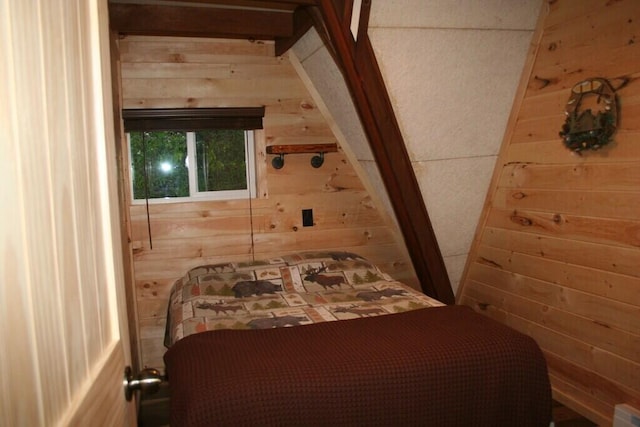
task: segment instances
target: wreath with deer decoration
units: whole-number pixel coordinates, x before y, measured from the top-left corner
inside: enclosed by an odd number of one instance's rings
[[[565,107],[566,120],[559,135],[563,138],[564,145],[569,149],[579,153],[586,149],[596,150],[610,143],[616,130],[618,119],[618,102],[615,91],[609,82],[603,78],[591,78],[581,81],[573,86],[570,97]]]

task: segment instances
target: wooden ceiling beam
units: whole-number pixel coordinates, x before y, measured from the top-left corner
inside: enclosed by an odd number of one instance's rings
[[[140,35],[227,38],[263,39],[270,40],[292,37],[294,33],[292,13],[279,11],[248,9],[229,9],[221,7],[200,7],[155,5],[116,3],[109,3],[109,10],[110,25],[112,30],[121,34]]]
[[[308,6],[317,4],[316,0],[172,0],[173,2],[205,4],[212,5],[221,5],[237,7],[246,7],[268,9],[280,9],[293,10],[300,6]]]
[[[277,37],[275,40],[275,52],[276,56],[281,56],[293,46],[313,25],[313,20],[308,11],[311,8],[305,7],[298,7],[293,14],[293,36],[285,38]]]

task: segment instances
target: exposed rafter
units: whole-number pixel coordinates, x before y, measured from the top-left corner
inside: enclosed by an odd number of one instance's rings
[[[350,31],[352,1],[338,0],[318,0],[320,6],[318,10],[320,15],[314,14],[316,27],[321,31],[327,30],[324,38],[342,71],[352,96],[400,226],[417,275],[424,292],[448,304],[454,303],[454,297],[448,276],[426,208],[393,109],[366,30],[371,1],[363,1],[357,44]]]

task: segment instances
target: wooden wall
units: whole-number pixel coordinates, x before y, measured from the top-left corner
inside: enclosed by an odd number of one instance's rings
[[[625,402],[640,408],[640,2],[633,0],[548,0],[548,12],[541,18],[530,57],[498,160],[484,212],[467,265],[458,301],[533,336],[542,347],[547,358],[555,398],[584,414],[601,425],[611,425],[614,405]],[[589,77],[606,77],[618,86],[622,77],[630,80],[618,93],[621,109],[619,126],[614,143],[598,151],[576,155],[566,149],[558,135],[565,118],[564,109],[573,85]]]
[[[119,40],[123,108],[266,106],[264,130],[258,132],[256,139],[258,170],[258,199],[217,202],[150,204],[152,250],[149,239],[145,205],[130,205],[131,234],[142,366],[162,367],[163,339],[167,298],[172,283],[188,269],[199,264],[251,259],[252,241],[256,259],[303,250],[338,249],[357,252],[377,263],[390,274],[419,289],[412,267],[396,228],[379,207],[376,197],[368,192],[342,149],[326,155],[324,165],[318,169],[310,167],[311,154],[286,155],[284,168],[277,170],[270,166],[271,156],[265,155],[265,147],[272,144],[327,143],[338,141],[287,57],[274,57],[273,43],[207,39],[128,37]],[[301,209],[313,209],[315,226],[302,227]]]

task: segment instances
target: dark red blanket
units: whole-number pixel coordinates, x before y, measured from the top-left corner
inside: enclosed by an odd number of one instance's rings
[[[464,426],[548,426],[551,420],[551,392],[545,361],[538,346],[531,338],[476,313],[464,306],[447,306],[410,311],[393,315],[266,330],[217,330],[188,336],[171,347],[164,356],[171,392],[171,426],[228,426],[393,425]]]

